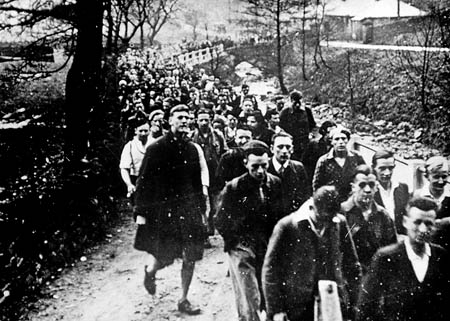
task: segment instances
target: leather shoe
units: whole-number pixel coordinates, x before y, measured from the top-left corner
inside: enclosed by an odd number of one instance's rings
[[[156,280],[155,274],[157,273],[153,272],[148,272],[147,269],[147,265],[145,265],[144,270],[144,286],[145,288],[149,294],[154,295],[156,292],[156,287],[155,278]]]
[[[200,307],[193,306],[186,298],[185,300],[181,301],[178,302],[178,310],[189,315],[197,315],[201,313],[201,311]]]

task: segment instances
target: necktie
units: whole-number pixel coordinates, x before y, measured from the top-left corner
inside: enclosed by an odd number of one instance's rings
[[[280,177],[282,177],[284,173],[285,169],[284,166],[281,166],[278,172]]]
[[[263,203],[264,205],[265,201],[265,197],[262,185],[259,188],[259,196],[261,203]]]

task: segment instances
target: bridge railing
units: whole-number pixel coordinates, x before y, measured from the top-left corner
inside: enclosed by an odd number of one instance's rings
[[[215,46],[202,49],[182,54],[172,56],[173,61],[178,61],[178,63],[192,66],[208,62],[217,57],[225,50],[223,44]]]
[[[408,185],[410,192],[413,192],[418,189],[422,187],[424,182],[423,175],[419,168],[423,167],[425,161],[421,159],[412,159],[408,160],[398,156],[395,156],[395,162],[396,166],[393,173],[393,180],[405,183]],[[350,144],[353,149],[359,152],[364,159],[367,164],[371,166],[372,160],[373,155],[379,148],[372,146],[367,142],[364,141],[363,137],[357,135],[353,135],[350,141]]]

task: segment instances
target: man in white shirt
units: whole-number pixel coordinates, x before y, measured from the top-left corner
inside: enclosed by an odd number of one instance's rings
[[[430,243],[435,224],[437,205],[433,200],[423,197],[415,197],[408,202],[407,213],[403,220],[407,236],[404,241],[381,249],[373,257],[371,265],[361,288],[358,306],[358,321],[386,320],[401,321],[405,320],[412,321],[450,320],[450,259],[448,253],[440,247]]]
[[[297,210],[311,195],[311,187],[306,172],[302,163],[291,159],[293,151],[293,139],[291,135],[284,132],[273,135],[271,147],[273,156],[269,163],[268,172],[279,177],[282,183],[282,200],[285,213],[291,213]]]
[[[393,221],[394,221],[397,234],[405,234],[405,229],[403,226],[403,217],[406,213],[406,206],[410,196],[409,190],[407,184],[392,180],[392,177],[395,166],[395,159],[393,153],[384,149],[376,151],[372,158],[372,167],[376,175],[378,183],[377,189],[374,195],[374,199],[376,203],[384,207]]]

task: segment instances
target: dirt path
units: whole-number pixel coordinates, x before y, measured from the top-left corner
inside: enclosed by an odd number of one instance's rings
[[[122,224],[114,229],[114,234],[110,234],[107,242],[94,248],[72,268],[67,270],[46,289],[48,298],[39,300],[35,305],[36,309],[22,320],[45,321],[65,320],[76,321],[129,321],[156,320],[229,321],[237,318],[230,278],[226,277],[228,264],[226,255],[223,251],[223,241],[218,235],[211,239],[213,247],[205,250],[203,260],[197,263],[189,297],[192,302],[201,306],[204,313],[198,316],[188,316],[177,312],[177,302],[181,293],[180,278],[181,262],[179,261],[157,273],[157,292],[155,296],[149,296],[142,285],[145,253],[134,250],[132,246],[135,232],[135,225],[131,218],[126,218]]]

